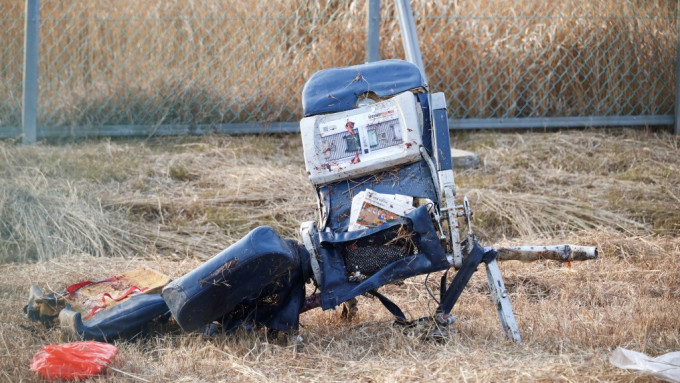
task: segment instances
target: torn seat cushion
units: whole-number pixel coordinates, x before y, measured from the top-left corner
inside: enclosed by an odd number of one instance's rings
[[[250,317],[264,325],[280,330],[297,329],[299,312],[304,300],[304,279],[311,271],[305,272],[305,265],[309,264],[308,255],[294,241],[282,239],[271,227],[263,226],[255,229],[233,245],[192,271],[170,283],[163,289],[162,294],[174,318],[184,330],[192,331],[218,320],[225,320],[233,324]],[[258,316],[257,312],[258,307],[262,308]]]
[[[328,231],[318,233],[316,246],[319,252],[323,277],[322,289],[322,309],[328,309],[357,296],[373,290],[386,284],[418,275],[446,269],[450,267],[426,206],[421,206],[397,221],[374,228],[350,232],[336,232]],[[389,235],[395,228],[408,234],[410,246],[400,245],[400,240]],[[362,267],[367,270],[361,270],[362,278],[352,280],[353,269]],[[360,246],[371,246],[373,250],[358,252]],[[381,251],[390,248],[389,252]],[[377,262],[380,267],[374,267]]]

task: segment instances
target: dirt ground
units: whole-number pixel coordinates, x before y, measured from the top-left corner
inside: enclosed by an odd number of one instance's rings
[[[360,296],[358,315],[349,323],[336,311],[311,310],[301,316],[303,343],[295,345],[261,331],[206,336],[181,331],[171,323],[130,341],[115,341],[120,350],[107,374],[93,380],[116,382],[141,381],[351,381],[374,382],[411,381],[652,381],[656,378],[613,367],[607,359],[615,348],[622,347],[657,356],[680,348],[680,140],[664,131],[619,129],[510,133],[489,132],[453,133],[453,146],[480,154],[480,166],[456,173],[460,194],[467,194],[475,211],[474,229],[484,245],[549,244],[569,243],[599,247],[599,260],[566,265],[548,261],[526,264],[510,260],[500,265],[523,339],[521,346],[506,341],[489,297],[485,274],[480,267],[454,309],[456,333],[442,343],[423,340],[419,331],[406,331],[392,325],[393,319],[377,300]],[[298,135],[271,136],[178,138],[70,142],[23,148],[9,142],[0,142],[1,241],[0,296],[0,381],[40,381],[28,367],[34,354],[43,346],[62,342],[61,330],[30,322],[21,311],[32,283],[54,292],[78,281],[106,277],[144,264],[170,276],[180,277],[260,224],[270,225],[286,236],[295,237],[300,223],[314,218],[315,196],[306,176]],[[429,314],[435,309],[422,276],[380,289],[414,319]],[[438,290],[439,275],[429,276],[430,289]],[[75,234],[63,230],[70,226]]]

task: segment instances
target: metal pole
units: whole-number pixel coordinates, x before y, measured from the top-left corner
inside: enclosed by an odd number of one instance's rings
[[[379,61],[379,43],[380,37],[379,33],[380,17],[380,0],[368,0],[367,26],[367,62]]]
[[[396,9],[397,9],[403,45],[407,61],[408,61],[416,65],[420,70],[423,78],[427,83],[427,78],[425,74],[425,69],[423,63],[421,52],[419,47],[413,13],[409,0],[395,0]]]
[[[676,3],[677,11],[677,41],[676,64],[676,86],[675,113],[675,134],[680,136],[680,3]]]
[[[23,90],[22,121],[23,135],[22,139],[23,145],[31,145],[35,144],[37,137],[37,114],[38,58],[39,18],[39,11],[40,5],[39,0],[26,0],[25,37],[24,57]]]

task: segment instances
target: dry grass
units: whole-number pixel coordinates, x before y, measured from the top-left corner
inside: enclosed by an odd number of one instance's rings
[[[299,96],[302,86],[312,73],[324,68],[362,63],[365,59],[365,1],[278,1],[274,2],[222,4],[211,1],[146,2],[143,8],[134,0],[100,1],[83,2],[46,1],[42,4],[40,80],[40,123],[52,126],[90,126],[123,124],[224,123],[248,121],[296,121],[301,115]],[[446,91],[453,117],[533,117],[540,116],[672,114],[674,71],[677,45],[677,2],[670,0],[636,1],[600,0],[524,1],[488,0],[481,2],[449,0],[413,2],[421,45],[433,89]],[[21,3],[5,0],[0,5],[0,40],[8,43],[0,59],[0,126],[20,126],[21,52],[23,9]],[[381,58],[404,58],[393,2],[384,1],[381,17]]]
[[[680,139],[661,132],[616,130],[543,133],[455,133],[456,147],[475,150],[482,159],[480,167],[456,174],[461,193],[469,194],[476,213],[475,227],[485,245],[574,243],[599,246],[601,259],[567,268],[551,262],[528,264],[508,261],[501,266],[525,343],[518,347],[505,341],[488,294],[484,273],[476,273],[455,309],[457,333],[445,344],[432,344],[390,326],[390,316],[375,299],[360,298],[357,319],[347,324],[337,312],[316,310],[303,314],[301,334],[305,340],[302,348],[292,347],[261,332],[207,337],[183,333],[174,328],[129,343],[118,342],[121,351],[104,381],[359,381],[652,381],[609,365],[607,356],[617,345],[655,355],[680,349],[680,179]],[[93,257],[62,247],[51,252],[49,261],[0,265],[0,381],[37,380],[28,367],[32,355],[43,345],[60,342],[60,333],[28,322],[20,312],[30,283],[36,283],[48,290],[62,288],[74,281],[105,276],[144,264],[176,278],[259,224],[268,223],[287,236],[294,236],[299,222],[314,219],[314,198],[304,171],[298,136],[181,138],[140,141],[96,141],[27,149],[1,142],[0,191],[13,180],[40,174],[41,184],[35,193],[53,201],[69,201],[71,208],[85,201],[102,201],[90,211],[107,216],[109,223],[141,240],[124,250],[126,257]],[[424,287],[424,276],[382,289],[413,318],[428,314],[435,308]],[[430,278],[431,289],[436,289],[436,276]]]
[[[4,146],[0,146],[0,178],[2,182],[0,189],[0,256],[0,262],[48,260],[58,254],[78,254],[83,253],[99,256],[120,256],[128,254],[130,250],[140,250],[142,241],[127,229],[115,211],[104,211],[97,199],[95,193],[89,193],[87,187],[81,190],[79,185],[71,183],[69,179],[44,173],[49,170],[44,166],[40,168],[26,164],[24,160],[32,155],[41,156],[42,150],[29,149],[16,156]]]

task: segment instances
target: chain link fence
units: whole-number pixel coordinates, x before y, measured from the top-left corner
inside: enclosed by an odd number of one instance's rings
[[[448,97],[450,114],[461,119],[599,116],[648,116],[673,114],[677,49],[677,1],[637,1],[623,0],[579,1],[496,1],[429,2],[413,2],[424,59],[427,63],[433,88],[443,90]],[[388,52],[396,51],[397,47],[393,44],[386,47]],[[392,27],[383,34],[393,34],[398,31]]]
[[[42,0],[40,7],[38,126],[65,136],[87,129],[127,132],[138,126],[148,133],[175,126],[183,127],[182,132],[220,127],[227,131],[243,124],[256,124],[266,129],[268,124],[287,123],[293,128],[301,116],[300,96],[306,78],[320,69],[364,63],[366,56],[367,1],[282,0],[267,2],[220,2],[204,0],[145,1],[121,0],[60,1]],[[514,119],[545,117],[621,116],[661,116],[673,118],[675,97],[675,79],[678,33],[676,0],[490,0],[476,1],[444,0],[440,1],[412,1],[419,40],[431,88],[446,93],[450,115],[456,119]],[[0,53],[0,136],[17,131],[21,121],[24,3],[14,0],[0,0]],[[380,18],[380,58],[404,58],[394,1],[382,0]]]

